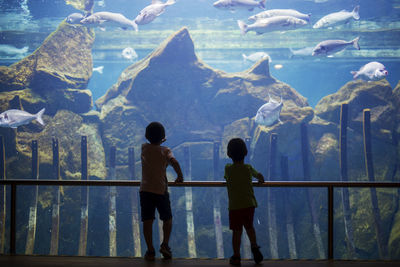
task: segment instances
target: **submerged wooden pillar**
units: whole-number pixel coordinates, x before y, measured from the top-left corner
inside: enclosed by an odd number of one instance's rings
[[[340,133],[339,140],[340,162],[340,175],[341,181],[348,181],[347,155],[347,136],[348,114],[348,104],[341,104],[340,121]],[[349,190],[345,187],[341,189],[342,200],[344,225],[345,229],[346,239],[348,253],[350,258],[356,258],[355,249],[354,238],[354,234],[351,217]]]
[[[80,235],[78,253],[79,256],[86,256],[87,242],[88,218],[88,210],[89,192],[89,188],[86,186],[81,186],[81,202]],[[87,140],[87,136],[82,136],[81,139],[81,180],[88,180],[88,156],[87,152],[88,148]]]
[[[286,217],[286,228],[288,243],[289,254],[291,259],[297,259],[297,252],[295,236],[294,225],[292,210],[288,200],[288,197],[284,197],[282,198],[283,204],[283,206]],[[281,174],[282,180],[290,181],[289,180],[288,161],[288,157],[286,156],[282,156],[281,159]],[[290,188],[286,188],[288,189],[285,189],[287,193],[284,195],[289,196],[290,196]]]
[[[371,129],[370,114],[370,109],[363,109],[363,129],[364,149],[366,169],[367,174],[369,181],[373,182],[375,181],[373,161],[372,154]],[[374,224],[376,232],[376,237],[378,245],[379,255],[381,259],[385,259],[387,256],[387,246],[385,241],[384,234],[382,229],[380,212],[376,190],[376,188],[371,187],[370,190],[372,206],[373,210]]]
[[[186,218],[187,222],[188,244],[188,252],[190,258],[196,258],[197,256],[195,238],[194,222],[193,218],[192,187],[185,187]],[[191,181],[191,157],[190,146],[184,146],[184,167],[185,173],[184,177],[186,181]]]
[[[113,257],[117,256],[117,248],[116,239],[117,233],[116,224],[117,220],[116,201],[117,190],[115,186],[111,186],[110,188],[109,186],[109,197],[110,195],[109,202],[109,256]],[[112,180],[116,180],[116,148],[114,145],[110,150],[110,158],[109,175],[109,179]]]
[[[5,228],[6,222],[6,185],[2,185],[1,187],[0,185],[0,254],[4,254],[5,252],[5,236],[6,226]],[[4,137],[0,135],[0,180],[5,180],[6,178],[6,173],[5,154]]]
[[[37,216],[38,192],[38,186],[34,186],[34,190],[33,197],[30,204],[29,215],[28,227],[26,244],[25,249],[25,254],[33,254],[35,241],[36,226]],[[38,148],[38,144],[37,140],[33,140],[31,145],[32,153],[32,174],[31,179],[38,180],[39,178],[39,167]]]
[[[279,259],[278,248],[277,236],[276,213],[275,194],[271,188],[268,188],[268,196],[267,194],[268,201],[267,210],[268,222],[268,226],[270,250],[271,258],[274,259]],[[270,149],[269,166],[268,171],[269,169],[268,180],[271,181],[276,178],[276,169],[277,147],[277,142],[278,136],[276,133],[272,133],[270,137]]]
[[[311,189],[307,189],[307,195],[308,205],[310,210],[313,228],[314,238],[315,238],[319,256],[320,259],[326,259],[326,252],[323,245],[320,228],[317,211],[316,207],[315,209],[313,194]],[[305,123],[301,123],[301,143],[302,155],[303,171],[304,180],[311,180],[311,177],[309,167],[308,152],[309,154],[308,133],[307,128]]]
[[[217,258],[224,258],[224,250],[221,219],[220,194],[221,191],[220,188],[215,188],[217,189],[214,189],[215,194],[213,195],[214,201],[213,206],[213,213],[215,232],[216,243],[217,253]],[[213,175],[214,181],[218,180],[219,178],[219,154],[220,142],[215,141],[213,144]]]
[[[134,187],[132,189],[131,196],[132,218],[132,229],[134,248],[134,256],[137,257],[142,257],[141,250],[140,227],[140,223],[139,219],[138,208],[139,203],[138,198],[138,188]],[[135,161],[134,148],[132,147],[128,149],[128,163],[129,167],[130,177],[131,180],[135,180]]]
[[[59,239],[59,233],[60,215],[59,210],[60,212],[60,190],[61,186],[56,186],[54,194],[52,209],[52,223],[51,238],[50,251],[50,255],[58,255]],[[53,162],[53,176],[56,180],[60,180],[60,175],[59,152],[59,147],[57,139],[53,138],[52,140]]]

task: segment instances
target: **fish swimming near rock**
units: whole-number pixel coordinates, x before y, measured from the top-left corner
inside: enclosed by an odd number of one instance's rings
[[[22,48],[18,48],[10,45],[0,44],[0,53],[10,55],[22,55],[28,52],[29,48],[30,47],[26,46]]]
[[[99,27],[103,30],[106,26],[110,26],[119,27],[125,30],[129,28],[133,28],[136,31],[138,31],[138,27],[136,23],[133,21],[128,19],[123,15],[119,13],[105,12],[106,11],[102,12],[97,12],[90,15],[84,18],[80,21],[80,23],[86,26],[93,27]]]
[[[129,60],[133,60],[137,58],[138,56],[135,50],[131,47],[127,47],[123,49],[121,53],[122,57]]]
[[[271,9],[269,10],[263,11],[255,15],[249,17],[248,20],[251,21],[255,21],[259,19],[267,18],[277,16],[290,16],[305,20],[305,21],[309,22],[311,14],[305,14],[293,9]]]
[[[369,62],[363,66],[357,71],[351,71],[352,76],[353,74],[353,79],[355,79],[359,78],[366,81],[377,81],[385,78],[388,74],[388,72],[383,64],[378,62]]]
[[[349,21],[353,18],[354,20],[358,20],[360,19],[359,12],[359,7],[358,5],[353,9],[352,13],[345,10],[342,10],[342,11],[329,14],[323,17],[314,24],[313,27],[314,29],[331,27],[339,24],[343,24],[348,22]]]
[[[214,1],[213,6],[216,8],[223,9],[227,9],[233,11],[238,8],[245,9],[252,11],[257,7],[261,9],[265,9],[265,4],[266,0],[257,1],[253,0],[219,0],[215,2]]]
[[[85,18],[85,16],[83,14],[79,13],[73,13],[67,16],[69,17],[66,18],[66,22],[70,24],[81,24],[81,20]]]
[[[255,117],[255,122],[260,125],[269,126],[273,125],[276,121],[277,121],[281,122],[279,118],[283,106],[282,97],[279,103],[270,97],[272,96],[269,95],[269,101],[265,104],[263,105],[259,108]]]
[[[103,74],[103,72],[104,66],[100,66],[96,67],[93,67],[93,71],[92,69],[93,72],[98,72],[99,74]]]
[[[44,125],[43,121],[42,116],[46,108],[42,108],[39,112],[35,114],[31,114],[27,112],[22,110],[12,109],[5,111],[4,112],[0,114],[0,127],[17,128],[17,127],[22,125],[29,124],[31,121],[36,120],[42,125]]]
[[[256,52],[246,56],[248,55],[242,54],[242,57],[245,62],[246,61],[256,62],[262,59],[267,58],[268,58],[269,62],[271,62],[272,61],[270,56],[267,53],[263,52]]]
[[[289,16],[275,16],[277,17],[266,18],[258,20],[252,24],[248,25],[239,19],[237,22],[239,27],[242,34],[243,35],[250,31],[254,31],[258,34],[262,34],[267,32],[278,31],[282,31],[293,30],[303,26],[307,25],[307,21],[293,17]]]
[[[349,46],[352,46],[358,50],[360,50],[360,47],[358,43],[360,37],[358,37],[351,41],[339,40],[327,40],[323,41],[318,44],[317,44],[312,53],[312,56],[328,56],[343,50]]]
[[[142,9],[138,15],[134,20],[135,24],[142,25],[147,24],[151,22],[159,16],[165,11],[166,7],[174,4],[177,2],[174,0],[169,0],[164,3],[162,1],[158,0],[152,0],[152,4],[149,5]]]

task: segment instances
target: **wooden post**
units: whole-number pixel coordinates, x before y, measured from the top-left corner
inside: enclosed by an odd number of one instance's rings
[[[316,245],[318,250],[319,256],[322,260],[326,258],[326,253],[322,241],[320,227],[318,217],[317,210],[314,205],[314,200],[313,195],[311,189],[307,189],[307,198],[312,220],[313,229],[314,237],[316,241]],[[308,154],[309,150],[308,137],[308,133],[307,128],[305,123],[301,123],[301,144],[302,152],[303,172],[304,180],[311,180],[309,167]]]
[[[188,247],[189,257],[192,258],[196,258],[197,256],[194,230],[194,226],[192,202],[192,188],[190,187],[185,187],[186,210],[187,227],[188,239]],[[184,146],[184,167],[185,173],[184,177],[186,181],[191,181],[191,157],[190,146],[188,146],[190,145]]]
[[[348,104],[341,104],[340,121],[340,134],[339,138],[340,164],[340,173],[341,181],[348,181],[347,155],[347,136],[348,114]],[[342,202],[344,217],[343,215],[346,238],[347,247],[348,253],[350,258],[356,258],[355,250],[354,237],[354,233],[352,225],[350,205],[349,194],[348,188],[341,188]]]
[[[35,241],[36,226],[37,216],[38,192],[38,186],[34,186],[34,191],[33,198],[30,205],[29,214],[28,228],[26,244],[25,249],[25,254],[29,255],[33,254]],[[37,140],[33,140],[31,145],[32,153],[32,179],[39,180],[39,167],[38,148],[38,144]]]
[[[89,188],[85,186],[81,186],[81,214],[80,231],[80,235],[78,253],[79,256],[86,256],[87,241],[88,219],[88,212],[89,192]],[[88,180],[88,156],[87,152],[88,148],[87,140],[87,136],[82,136],[81,139],[81,180]]]
[[[374,172],[372,153],[371,130],[370,113],[370,109],[363,109],[363,127],[364,149],[366,169],[368,178],[371,182],[375,181]],[[383,231],[382,230],[380,212],[376,190],[376,188],[370,188],[371,199],[373,211],[374,222],[376,233],[376,237],[378,245],[379,255],[381,259],[387,258],[387,248],[385,240]]]
[[[252,258],[250,241],[247,235],[248,234],[243,234],[242,237],[242,252],[243,258],[249,259]],[[251,161],[250,154],[251,156],[250,149],[250,138],[245,138],[245,140],[244,140],[248,151],[248,155],[245,158],[245,163],[251,164],[250,163],[250,159]]]
[[[59,237],[59,230],[60,218],[59,214],[60,208],[60,186],[57,186],[55,189],[52,208],[52,223],[51,238],[50,251],[50,255],[58,255]],[[59,148],[58,141],[56,138],[52,138],[53,161],[53,175],[56,180],[60,180],[60,175],[59,152]]]
[[[292,210],[290,205],[288,202],[288,197],[283,197],[282,200],[283,201],[283,205],[286,217],[286,227],[288,243],[289,254],[291,259],[297,259],[297,253],[295,235],[293,217]],[[286,156],[282,156],[281,159],[281,172],[282,180],[286,180],[287,181],[289,180],[288,161],[288,157]],[[286,192],[288,192],[287,196],[291,196],[289,187],[288,189],[287,187]]]
[[[0,254],[4,254],[5,252],[5,236],[6,226],[5,228],[6,220],[6,185],[2,185],[1,187],[0,185]],[[0,180],[5,180],[6,178],[6,173],[5,154],[4,137],[0,135]]]
[[[268,203],[267,209],[269,238],[271,259],[279,259],[278,248],[277,234],[276,215],[275,195],[272,189],[268,187],[268,193],[267,197],[268,199],[267,203]],[[277,139],[278,137],[276,133],[272,133],[270,137],[270,149],[269,166],[268,171],[269,169],[268,180],[273,181],[276,177],[276,168],[277,146]]]
[[[109,256],[113,257],[117,256],[117,248],[116,239],[117,231],[116,226],[117,218],[116,203],[116,199],[117,191],[115,186],[111,186],[110,188],[109,186],[109,193],[110,197],[109,202]],[[110,158],[109,175],[109,179],[112,180],[116,180],[116,148],[114,145],[110,150]]]
[[[213,213],[214,222],[217,253],[217,258],[224,258],[224,250],[221,219],[220,194],[221,190],[217,187],[214,191],[215,193],[213,197],[214,202]],[[220,143],[216,141],[213,144],[213,175],[214,181],[218,180],[219,178],[219,153]]]
[[[138,190],[135,186],[134,188],[133,186],[131,196],[132,218],[132,229],[134,248],[134,253],[135,257],[142,257],[141,250],[140,227],[140,224],[138,212],[138,204],[139,206],[138,197]],[[135,161],[134,148],[132,147],[128,149],[128,160],[130,175],[131,180],[135,180]]]

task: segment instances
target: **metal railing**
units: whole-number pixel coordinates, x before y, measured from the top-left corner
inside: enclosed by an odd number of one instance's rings
[[[328,202],[328,258],[329,260],[333,259],[333,248],[334,240],[333,236],[334,226],[334,188],[362,188],[400,188],[400,182],[352,182],[330,181],[269,181],[262,183],[254,183],[254,187],[297,187],[308,188],[312,187],[327,188]],[[0,185],[9,185],[11,188],[10,232],[10,254],[16,254],[16,216],[17,186],[85,186],[106,186],[129,187],[136,187],[140,185],[140,181],[110,180],[99,181],[87,180],[32,180],[0,180]],[[226,183],[223,181],[191,181],[179,183],[169,182],[169,186],[174,187],[225,187]]]

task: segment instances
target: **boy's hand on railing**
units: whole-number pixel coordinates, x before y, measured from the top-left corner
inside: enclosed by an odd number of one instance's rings
[[[264,183],[264,178],[262,174],[260,173],[257,175],[258,183]]]
[[[184,178],[182,176],[178,176],[175,181],[175,183],[180,183],[184,181]]]

